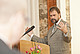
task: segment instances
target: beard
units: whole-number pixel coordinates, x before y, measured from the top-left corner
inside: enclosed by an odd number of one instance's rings
[[[58,22],[56,19],[51,19],[51,22],[55,24]],[[53,20],[54,20],[54,21],[53,22]]]

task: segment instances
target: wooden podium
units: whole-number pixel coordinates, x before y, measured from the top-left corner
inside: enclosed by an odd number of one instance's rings
[[[30,48],[34,47],[34,43],[36,43],[37,46],[39,44],[42,49],[41,52],[41,54],[50,54],[50,49],[48,45],[40,43],[32,42],[32,41],[20,40],[20,50],[23,54],[24,53],[27,51],[31,52]]]

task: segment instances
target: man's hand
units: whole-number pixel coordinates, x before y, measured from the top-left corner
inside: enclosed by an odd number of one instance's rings
[[[31,35],[34,33],[31,31],[28,33],[26,34],[31,37]],[[25,30],[25,32],[29,29],[28,26]]]
[[[60,27],[57,26],[57,28],[64,32],[66,34],[68,32],[67,27],[67,23],[65,24],[62,22],[60,22],[59,25]]]

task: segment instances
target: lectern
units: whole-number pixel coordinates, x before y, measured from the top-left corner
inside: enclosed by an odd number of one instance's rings
[[[48,45],[40,43],[29,41],[24,40],[20,40],[20,50],[23,54],[24,53],[27,51],[31,52],[30,48],[35,46],[35,44],[38,45],[40,45],[41,49],[42,47],[41,54],[50,54],[50,49]]]

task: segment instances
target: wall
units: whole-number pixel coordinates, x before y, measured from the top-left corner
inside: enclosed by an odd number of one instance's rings
[[[80,54],[80,23],[79,25],[80,21],[80,1],[78,0],[70,0],[70,14],[71,24],[71,28],[72,40],[71,44],[72,48],[71,46],[72,50],[72,54]]]
[[[47,35],[48,29],[48,23],[47,10],[47,0],[39,0],[39,25],[40,31],[39,29],[40,35],[41,39],[42,38]]]
[[[71,28],[70,17],[70,0],[65,0],[66,4],[65,2],[66,6],[66,20],[67,22],[70,26]],[[70,47],[71,50],[71,42],[69,47]],[[71,54],[71,52],[69,53]],[[71,29],[70,30],[71,32]],[[72,35],[71,34],[71,36],[72,36]]]
[[[70,0],[66,0],[66,19],[70,26]]]

